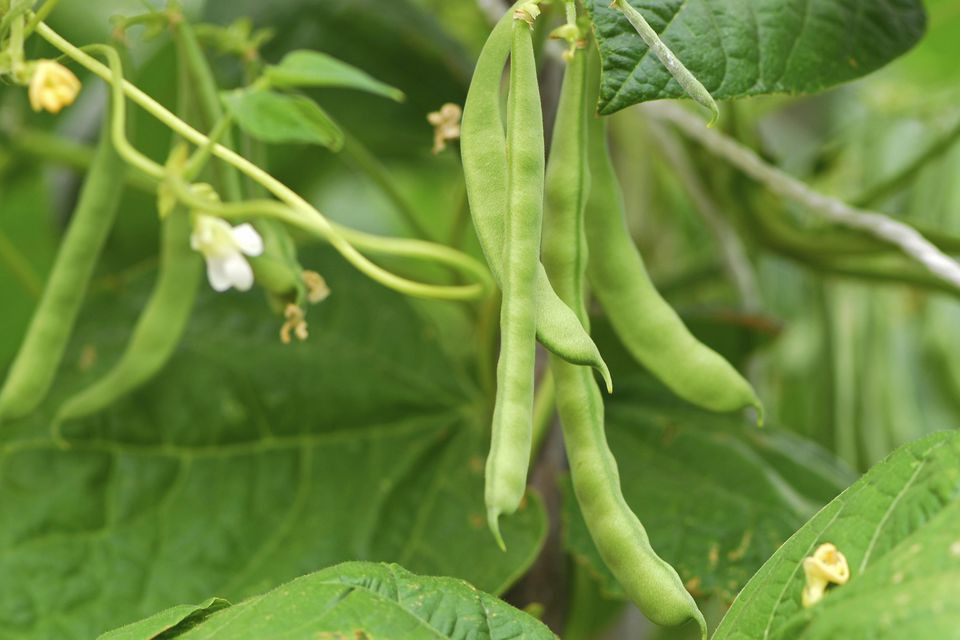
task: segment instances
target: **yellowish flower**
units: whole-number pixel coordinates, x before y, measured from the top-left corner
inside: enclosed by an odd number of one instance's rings
[[[74,102],[81,88],[81,82],[69,69],[54,60],[38,60],[35,65],[29,86],[29,100],[34,111],[46,110],[51,113],[56,114]]]
[[[802,593],[802,603],[805,608],[812,606],[821,600],[829,584],[843,585],[850,579],[850,572],[846,557],[832,544],[826,543],[819,546],[812,556],[806,558],[803,563],[806,579],[806,584]]]

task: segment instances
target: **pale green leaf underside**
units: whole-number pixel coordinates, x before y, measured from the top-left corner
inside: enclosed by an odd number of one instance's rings
[[[553,640],[557,637],[534,618],[460,580],[417,576],[396,565],[354,562],[335,566],[295,580],[269,592],[213,614],[191,628],[164,636],[170,640],[262,640],[268,638],[291,640],[368,640],[392,638],[407,640],[513,640],[519,638],[534,640]],[[130,640],[149,640],[145,637],[125,636]]]
[[[190,324],[184,343],[163,375],[134,396],[94,418],[65,426],[71,448],[63,451],[51,441],[45,415],[5,426],[0,438],[0,630],[19,639],[83,640],[168,607],[216,595],[237,602],[301,575],[348,560],[394,561],[419,573],[460,577],[489,593],[499,594],[527,569],[539,551],[546,531],[545,511],[536,496],[503,524],[509,550],[502,554],[484,525],[482,462],[487,444],[488,405],[459,361],[451,358],[437,330],[406,299],[370,282],[326,252],[321,256],[303,255],[304,263],[323,272],[334,292],[328,301],[310,310],[311,339],[303,345],[281,345],[277,333],[280,323],[257,295],[206,295]],[[46,415],[56,410],[56,402],[112,365],[149,287],[149,278],[89,307],[99,315],[84,322]],[[86,345],[95,349],[97,364],[80,376],[76,365]]]
[[[955,637],[960,625],[960,609],[957,605],[957,586],[960,582],[960,432],[942,432],[901,448],[873,469],[808,522],[763,566],[737,599],[714,636],[715,640],[754,640],[764,638],[818,640],[842,638],[869,638],[873,640],[932,639]],[[852,577],[846,585],[831,589],[820,603],[805,610],[801,605],[801,593],[804,583],[802,560],[826,541],[835,544],[848,559]]]
[[[218,598],[211,598],[200,604],[196,605],[180,605],[167,609],[148,618],[125,626],[101,635],[97,640],[151,640],[162,634],[166,637],[177,637],[178,633],[184,631],[197,625],[216,612],[230,606],[228,601]]]
[[[274,144],[293,143],[314,144],[324,146],[336,151],[343,147],[344,135],[340,128],[320,106],[306,96],[281,94],[273,91],[253,90],[239,90],[223,94],[225,104],[241,129],[257,140]]]
[[[403,92],[374,78],[365,72],[324,53],[307,50],[297,50],[287,54],[278,65],[268,67],[264,73],[273,86],[284,87],[336,87],[360,90],[401,102],[404,98]]]
[[[816,92],[874,71],[910,49],[924,33],[927,18],[921,0],[628,0],[717,100],[776,93],[800,94]],[[621,13],[609,7],[609,0],[587,0],[604,62],[599,112],[609,114],[636,103],[657,99],[685,97],[680,86],[652,54]]]

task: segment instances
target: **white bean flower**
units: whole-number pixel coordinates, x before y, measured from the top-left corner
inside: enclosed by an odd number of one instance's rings
[[[253,271],[246,256],[255,257],[261,255],[264,249],[263,240],[253,226],[247,223],[234,227],[222,219],[212,216],[200,214],[196,218],[191,239],[191,247],[202,254],[206,261],[208,279],[213,289],[221,293],[233,287],[240,291],[250,291],[254,281]]]

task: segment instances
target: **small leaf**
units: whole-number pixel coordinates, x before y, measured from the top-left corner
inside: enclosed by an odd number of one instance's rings
[[[629,4],[641,12],[652,28],[716,100],[775,93],[811,93],[866,75],[891,61],[914,46],[926,29],[926,14],[921,0],[872,1],[856,0],[629,0]],[[609,6],[609,0],[587,0],[604,64],[599,110],[606,115],[642,101],[684,97],[684,90],[650,51],[621,12]]]
[[[960,609],[956,601],[956,587],[960,582],[960,432],[943,432],[904,446],[874,468],[824,508],[773,555],[747,585],[721,623],[713,640],[742,640],[758,638],[825,640],[837,638],[868,638],[881,639],[954,637],[960,625]],[[805,579],[802,563],[821,543],[833,543],[848,560],[852,578],[846,585],[830,589],[819,603],[805,610],[800,601]]]
[[[307,50],[298,50],[287,54],[279,65],[268,67],[265,74],[269,81],[276,87],[339,87],[356,89],[385,97],[399,102],[405,99],[403,92],[374,78],[365,72],[324,53]]]
[[[187,640],[248,640],[283,637],[293,640],[400,638],[407,640],[435,640],[439,638],[466,638],[555,640],[556,636],[534,618],[460,580],[417,576],[396,565],[352,562],[332,567],[297,579],[262,595],[221,611],[182,632],[166,632],[165,638]],[[112,637],[134,640],[136,636],[108,636]]]
[[[312,100],[304,96],[282,94],[270,91],[254,90],[240,90],[223,94],[224,102],[240,127],[249,135],[261,141],[274,144],[293,143],[317,144],[338,151],[343,147],[344,134],[323,109]]]
[[[150,617],[98,636],[98,640],[152,640],[162,634],[166,637],[176,637],[181,633],[201,623],[212,614],[231,605],[228,601],[218,598],[211,598],[200,604],[196,605],[179,605],[160,612]]]

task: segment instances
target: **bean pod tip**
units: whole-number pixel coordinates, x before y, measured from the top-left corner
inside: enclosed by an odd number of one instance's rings
[[[506,547],[499,525],[499,519],[501,512],[499,508],[490,507],[487,512],[488,520],[488,526],[496,541],[498,546],[502,551],[506,552]]]

